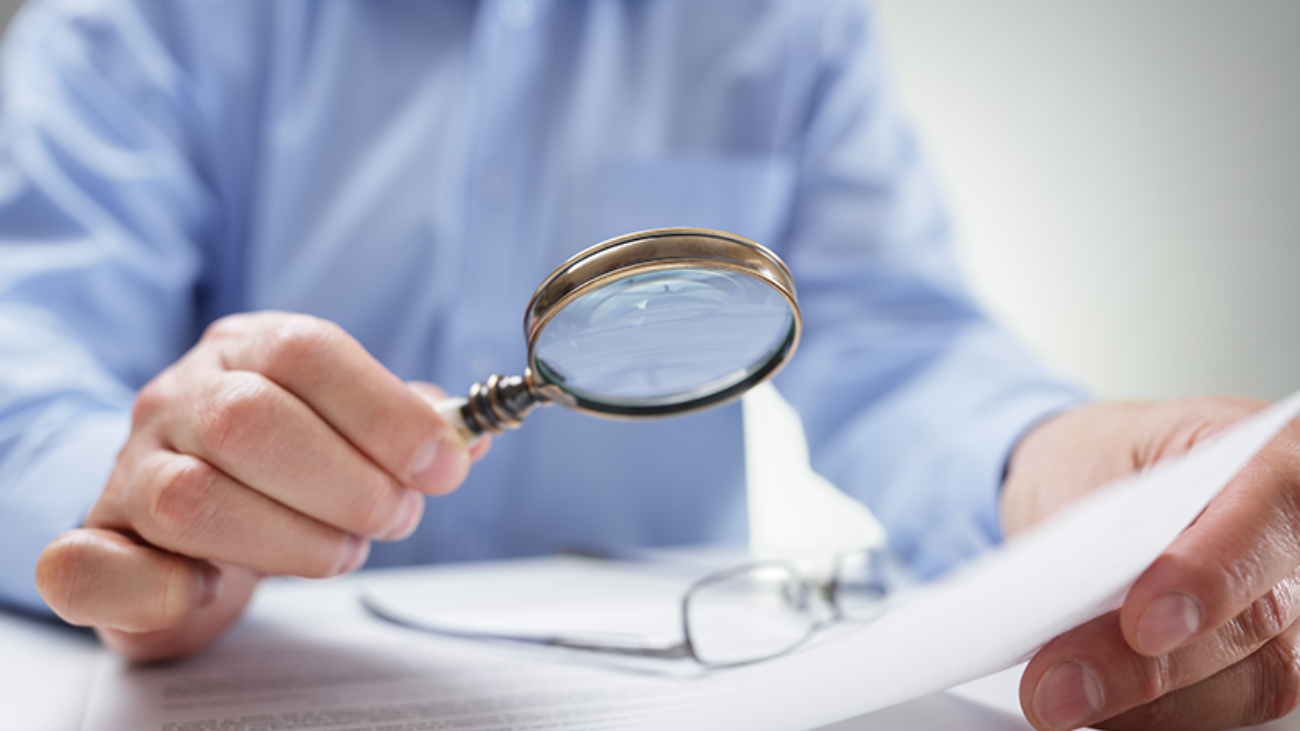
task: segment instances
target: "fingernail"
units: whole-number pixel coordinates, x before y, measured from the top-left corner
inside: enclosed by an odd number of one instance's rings
[[[340,575],[357,570],[364,564],[369,555],[370,543],[366,538],[358,535],[349,535],[342,548],[333,575]]]
[[[414,462],[412,472],[412,481],[432,493],[439,494],[452,490],[462,481],[469,465],[469,458],[466,452],[442,440],[435,440],[423,448]]]
[[[418,525],[423,512],[424,504],[422,495],[414,490],[405,489],[402,503],[392,523],[378,537],[382,540],[391,541],[400,540],[410,536]]]
[[[1192,596],[1179,592],[1163,595],[1148,606],[1139,621],[1136,634],[1137,649],[1144,654],[1151,656],[1163,655],[1176,649],[1197,632],[1200,626],[1202,615],[1199,604]]]
[[[199,587],[200,596],[198,603],[198,608],[204,608],[214,603],[221,593],[223,585],[223,574],[217,567],[211,564],[204,564],[202,568],[203,577]]]
[[[1095,676],[1081,664],[1073,661],[1067,661],[1053,667],[1041,679],[1034,695],[1034,711],[1039,720],[1048,728],[1062,730],[1079,728],[1094,718],[1102,707],[1103,696],[1100,684]]]

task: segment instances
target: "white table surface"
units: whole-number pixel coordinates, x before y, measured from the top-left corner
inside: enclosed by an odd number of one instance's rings
[[[0,609],[0,728],[27,731],[79,731],[82,726],[94,667],[103,650],[89,631],[67,627],[55,621],[36,618]],[[955,731],[1032,731],[1017,707],[1018,667],[963,686],[947,693],[918,700],[825,728],[821,731],[914,731],[922,728]],[[272,607],[293,592],[290,586],[273,584],[262,587],[259,604]],[[1300,712],[1282,720],[1258,728],[1270,731],[1300,731]],[[438,569],[406,569],[402,571],[434,571]]]

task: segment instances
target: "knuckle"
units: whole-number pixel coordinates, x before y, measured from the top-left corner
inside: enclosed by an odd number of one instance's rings
[[[1251,723],[1260,723],[1283,717],[1300,706],[1300,655],[1294,642],[1290,641],[1276,640],[1264,646],[1257,655],[1260,662],[1260,673],[1258,715]]]
[[[1166,695],[1176,686],[1170,656],[1166,655],[1157,657],[1143,658],[1140,663],[1141,674],[1138,686],[1139,703],[1148,704]]]
[[[304,315],[295,315],[286,317],[270,330],[260,351],[260,370],[265,374],[291,372],[319,360],[320,356],[336,346],[342,333],[339,327],[325,320]]]
[[[160,414],[165,413],[171,401],[171,397],[163,382],[163,378],[155,378],[138,391],[132,410],[132,421],[135,426],[147,423],[153,420]]]
[[[1250,645],[1259,645],[1279,635],[1291,624],[1292,616],[1290,597],[1281,597],[1278,589],[1274,588],[1252,603],[1233,620],[1243,636],[1243,641]]]
[[[199,336],[199,342],[209,346],[224,342],[228,342],[243,336],[248,331],[248,316],[238,312],[237,315],[227,315],[212,321],[203,331],[203,336]]]
[[[203,334],[201,340],[209,342],[223,340],[239,336],[247,331],[251,315],[242,313],[237,313],[219,318],[208,325]]]
[[[243,457],[254,454],[266,444],[261,427],[267,423],[268,412],[275,395],[264,379],[253,374],[238,372],[231,372],[222,377],[221,384],[214,388],[199,417],[199,436],[206,448],[215,453]]]
[[[220,484],[219,475],[215,469],[200,460],[183,458],[178,460],[164,473],[150,496],[148,508],[148,520],[155,534],[173,547],[186,544],[213,520],[220,502],[217,496]]]

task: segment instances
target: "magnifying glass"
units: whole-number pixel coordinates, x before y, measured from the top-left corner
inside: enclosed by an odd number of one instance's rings
[[[791,273],[774,253],[743,237],[706,229],[658,229],[615,238],[578,253],[549,275],[534,293],[526,311],[527,365],[522,376],[493,376],[471,387],[468,398],[447,399],[436,410],[471,443],[482,435],[517,428],[535,406],[555,404],[598,416],[617,418],[657,417],[699,410],[730,401],[775,374],[793,354],[800,336],[801,320]]]

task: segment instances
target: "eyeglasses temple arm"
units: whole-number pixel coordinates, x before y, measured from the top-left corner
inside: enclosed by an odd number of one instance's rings
[[[650,646],[639,644],[622,644],[615,641],[588,641],[562,636],[551,636],[549,637],[530,638],[526,640],[550,646],[576,650],[631,656],[650,657],[664,659],[681,659],[693,657],[692,649],[685,640],[670,645]],[[522,639],[514,636],[507,639]]]
[[[507,641],[618,655],[676,659],[691,658],[694,654],[689,642],[684,640],[670,645],[651,646],[613,641],[592,641],[571,637],[552,635],[527,635],[485,632],[448,627],[420,621],[393,613],[367,594],[361,593],[360,601],[365,610],[377,618],[396,625],[433,634],[466,639]]]

